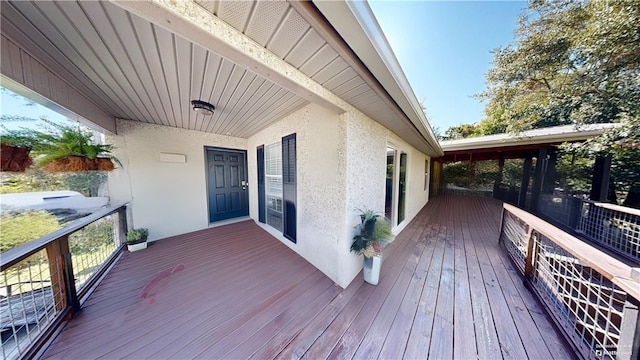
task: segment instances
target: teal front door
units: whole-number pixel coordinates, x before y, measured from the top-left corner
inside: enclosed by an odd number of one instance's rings
[[[212,148],[208,148],[206,152],[208,171],[208,185],[209,221],[212,222],[249,215],[248,196],[248,186],[246,164],[246,151]]]

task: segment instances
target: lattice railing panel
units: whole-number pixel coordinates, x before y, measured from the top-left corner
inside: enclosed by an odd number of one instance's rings
[[[627,297],[626,293],[596,271],[586,265],[546,237],[538,233],[534,233],[532,238],[536,243],[535,271],[531,280],[541,296],[543,301],[561,326],[574,338],[574,342],[585,357],[590,358],[613,358],[620,339],[623,310]]]
[[[576,230],[583,235],[592,240],[632,259],[640,262],[640,215],[636,214],[637,210],[633,209],[626,209],[622,207],[614,207],[609,205],[587,201],[583,201],[579,219]]]
[[[502,221],[502,231],[500,235],[500,241],[505,247],[508,253],[520,271],[524,274],[525,268],[525,262],[527,254],[528,235],[529,227],[528,225],[516,216],[508,212],[505,212]]]
[[[52,264],[47,260],[46,251],[42,250],[1,272],[0,279],[0,289],[2,289],[2,298],[0,302],[0,321],[2,325],[2,359],[20,359],[29,346],[50,323],[54,321],[58,314],[65,306],[62,302],[64,298],[63,294],[54,293],[55,289],[63,289],[59,282],[65,280],[61,278],[52,279],[52,269],[59,269],[61,265],[57,260]]]

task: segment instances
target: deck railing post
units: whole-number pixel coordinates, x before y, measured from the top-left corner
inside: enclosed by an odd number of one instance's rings
[[[59,238],[46,246],[46,251],[50,267],[52,288],[57,311],[61,311],[65,308],[70,307],[74,313],[79,310],[80,306],[76,291],[74,274],[69,243],[69,233]]]
[[[640,358],[640,318],[639,301],[635,299],[631,298],[624,304],[620,337],[616,357],[618,359],[636,359]]]
[[[504,249],[506,249],[506,244],[505,246],[503,238],[505,223],[506,210],[503,205],[501,213],[500,227],[499,231],[498,236],[499,245]]]
[[[116,237],[116,242],[119,246],[126,242],[127,222],[127,207],[123,206],[118,212],[118,221],[116,225],[116,229],[115,233]]]
[[[527,250],[526,254],[525,261],[524,275],[526,279],[530,279],[532,277],[534,270],[534,256],[535,244],[537,241],[537,234],[533,231],[533,227],[529,225],[529,227],[526,238],[527,238]]]

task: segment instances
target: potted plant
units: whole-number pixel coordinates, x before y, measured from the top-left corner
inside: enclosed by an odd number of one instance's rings
[[[362,223],[356,226],[357,230],[351,246],[351,251],[364,256],[364,268],[363,272],[365,281],[373,285],[377,285],[382,262],[382,249],[396,238],[392,231],[389,222],[382,216],[371,210],[361,210],[360,218]]]
[[[141,250],[146,248],[147,246],[148,229],[144,228],[139,228],[137,229],[132,229],[128,231],[127,236],[127,245],[130,252]]]
[[[93,139],[93,135],[91,131],[85,130],[79,127],[72,127],[52,124],[57,128],[57,131],[48,133],[32,130],[30,133],[36,140],[33,146],[33,154],[41,156],[38,160],[38,164],[43,170],[51,172],[96,171],[111,171],[115,168],[114,162],[121,166],[120,162],[111,153],[115,147],[108,144],[96,144]]]
[[[23,172],[32,165],[33,162],[30,156],[31,149],[35,141],[33,137],[29,135],[27,131],[11,130],[0,135],[0,163],[1,171],[6,172]]]

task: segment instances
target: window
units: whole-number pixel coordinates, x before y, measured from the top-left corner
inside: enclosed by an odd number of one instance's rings
[[[407,155],[403,151],[400,155],[400,164],[398,184],[398,215],[397,223],[400,224],[405,218],[406,192],[406,177]]]
[[[296,180],[297,176],[296,155],[296,133],[283,137],[281,141],[266,146],[262,145],[257,147],[258,169],[259,222],[264,222],[266,216],[266,223],[274,228],[283,232],[284,237],[296,244],[297,238],[297,224],[296,207],[297,191]]]
[[[283,226],[282,215],[283,190],[282,183],[282,151],[281,142],[265,145],[265,190],[266,200],[267,224],[281,231]]]

